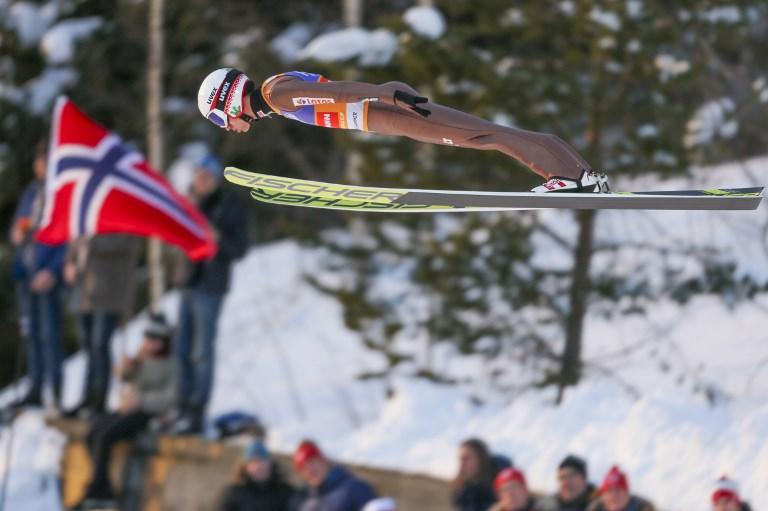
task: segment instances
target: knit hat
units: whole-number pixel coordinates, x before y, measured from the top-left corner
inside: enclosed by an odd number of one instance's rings
[[[573,455],[567,455],[561,462],[558,468],[559,469],[569,468],[579,473],[586,479],[587,477],[587,464],[585,460],[577,456]]]
[[[494,481],[494,489],[497,493],[500,489],[500,488],[508,483],[513,481],[517,482],[527,489],[526,480],[524,474],[518,469],[510,467],[499,472]]]
[[[207,153],[197,162],[196,167],[207,172],[210,175],[218,181],[223,177],[223,168],[219,159],[213,153]]]
[[[246,460],[261,459],[259,460],[270,461],[271,459],[271,455],[264,443],[259,440],[255,440],[246,447],[243,452],[243,458]]]
[[[735,501],[740,504],[738,484],[724,475],[717,481],[715,490],[712,495],[712,502],[715,503],[721,499],[727,498]]]
[[[296,450],[293,457],[293,465],[296,470],[302,470],[306,464],[308,462],[313,459],[320,458],[324,458],[323,453],[315,443],[311,441],[306,440],[301,442],[301,443]]]
[[[149,317],[144,330],[144,336],[154,339],[169,341],[173,334],[173,330],[162,313],[152,313]]]
[[[396,504],[394,500],[390,498],[379,498],[368,502],[363,509],[363,511],[396,511]]]
[[[609,489],[620,488],[628,492],[629,490],[629,485],[627,477],[615,464],[606,475],[600,488],[601,493]]]

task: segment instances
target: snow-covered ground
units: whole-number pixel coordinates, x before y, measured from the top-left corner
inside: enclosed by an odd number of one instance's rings
[[[344,327],[341,306],[308,285],[301,275],[323,271],[319,253],[285,240],[255,249],[235,268],[232,293],[227,297],[221,318],[215,390],[210,412],[214,415],[237,408],[258,413],[270,428],[268,443],[275,449],[289,451],[305,436],[318,440],[329,453],[341,460],[451,477],[456,469],[456,445],[468,436],[485,438],[494,450],[511,456],[537,490],[553,491],[557,463],[569,452],[588,458],[593,481],[598,481],[611,464],[618,463],[629,473],[632,489],[654,500],[661,509],[680,511],[708,508],[713,481],[725,472],[739,481],[744,495],[758,510],[768,506],[768,295],[729,308],[714,296],[701,296],[682,306],[666,302],[654,303],[648,315],[612,318],[590,315],[585,326],[585,354],[588,377],[581,386],[567,392],[563,405],[554,407],[552,391],[529,392],[509,403],[502,395],[490,396],[482,407],[471,403],[471,388],[442,386],[396,375],[390,383],[396,395],[387,401],[384,381],[359,381],[356,375],[381,369],[385,360],[365,350],[354,333]],[[768,278],[768,257],[764,251],[768,209],[764,204],[757,212],[647,212],[633,216],[619,212],[599,216],[599,239],[628,240],[652,236],[656,244],[680,244],[703,238],[722,248],[737,264],[736,270],[757,278]],[[54,477],[61,437],[43,426],[40,414],[27,414],[16,424],[8,510],[56,509]],[[666,182],[620,182],[621,189],[688,187],[715,183],[741,187],[765,180],[767,159],[759,159],[740,165],[695,170],[690,178]],[[84,367],[81,356],[68,361],[65,400],[71,405],[77,398]],[[135,350],[139,340],[142,318],[137,318],[115,337],[117,353]],[[439,349],[434,358],[442,363],[460,366],[462,372],[481,371],[483,361]],[[0,430],[0,453],[7,452],[9,429]],[[170,294],[163,305],[174,316],[176,297]],[[569,213],[553,211],[551,221],[567,221]],[[8,468],[4,453],[0,459],[0,476]],[[8,391],[0,397],[0,404],[11,398]]]

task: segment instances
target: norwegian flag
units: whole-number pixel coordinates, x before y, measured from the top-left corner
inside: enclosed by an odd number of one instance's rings
[[[55,107],[51,135],[45,205],[41,226],[36,237],[38,241],[50,244],[61,244],[85,235],[116,233],[126,233],[146,237],[156,237],[183,249],[192,260],[200,260],[213,257],[217,249],[210,226],[205,218],[195,206],[175,191],[164,177],[151,168],[143,156],[123,143],[120,138],[89,118],[66,97],[59,97]]]

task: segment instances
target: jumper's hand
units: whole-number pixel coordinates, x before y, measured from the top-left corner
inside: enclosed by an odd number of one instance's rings
[[[428,102],[428,98],[414,95],[404,91],[398,90],[394,94],[394,103],[399,106],[398,103],[401,103],[405,105],[413,111],[424,117],[428,117],[431,113],[430,111],[416,105]]]

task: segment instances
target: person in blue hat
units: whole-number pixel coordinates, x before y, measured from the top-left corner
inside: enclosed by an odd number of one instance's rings
[[[220,508],[223,511],[288,511],[294,490],[283,478],[269,451],[262,441],[254,440],[243,450],[243,458],[236,475],[236,482],[226,489]]]
[[[248,245],[247,232],[248,214],[244,204],[232,190],[221,186],[223,175],[223,167],[215,155],[208,153],[197,161],[191,185],[190,195],[212,227],[219,248],[213,259],[197,262],[187,261],[183,270],[180,284],[181,298],[177,336],[174,346],[181,370],[180,391],[183,400],[179,417],[173,429],[178,434],[200,434],[203,430],[205,410],[212,392],[216,354],[215,344],[221,307],[230,285],[232,263],[244,255]]]

